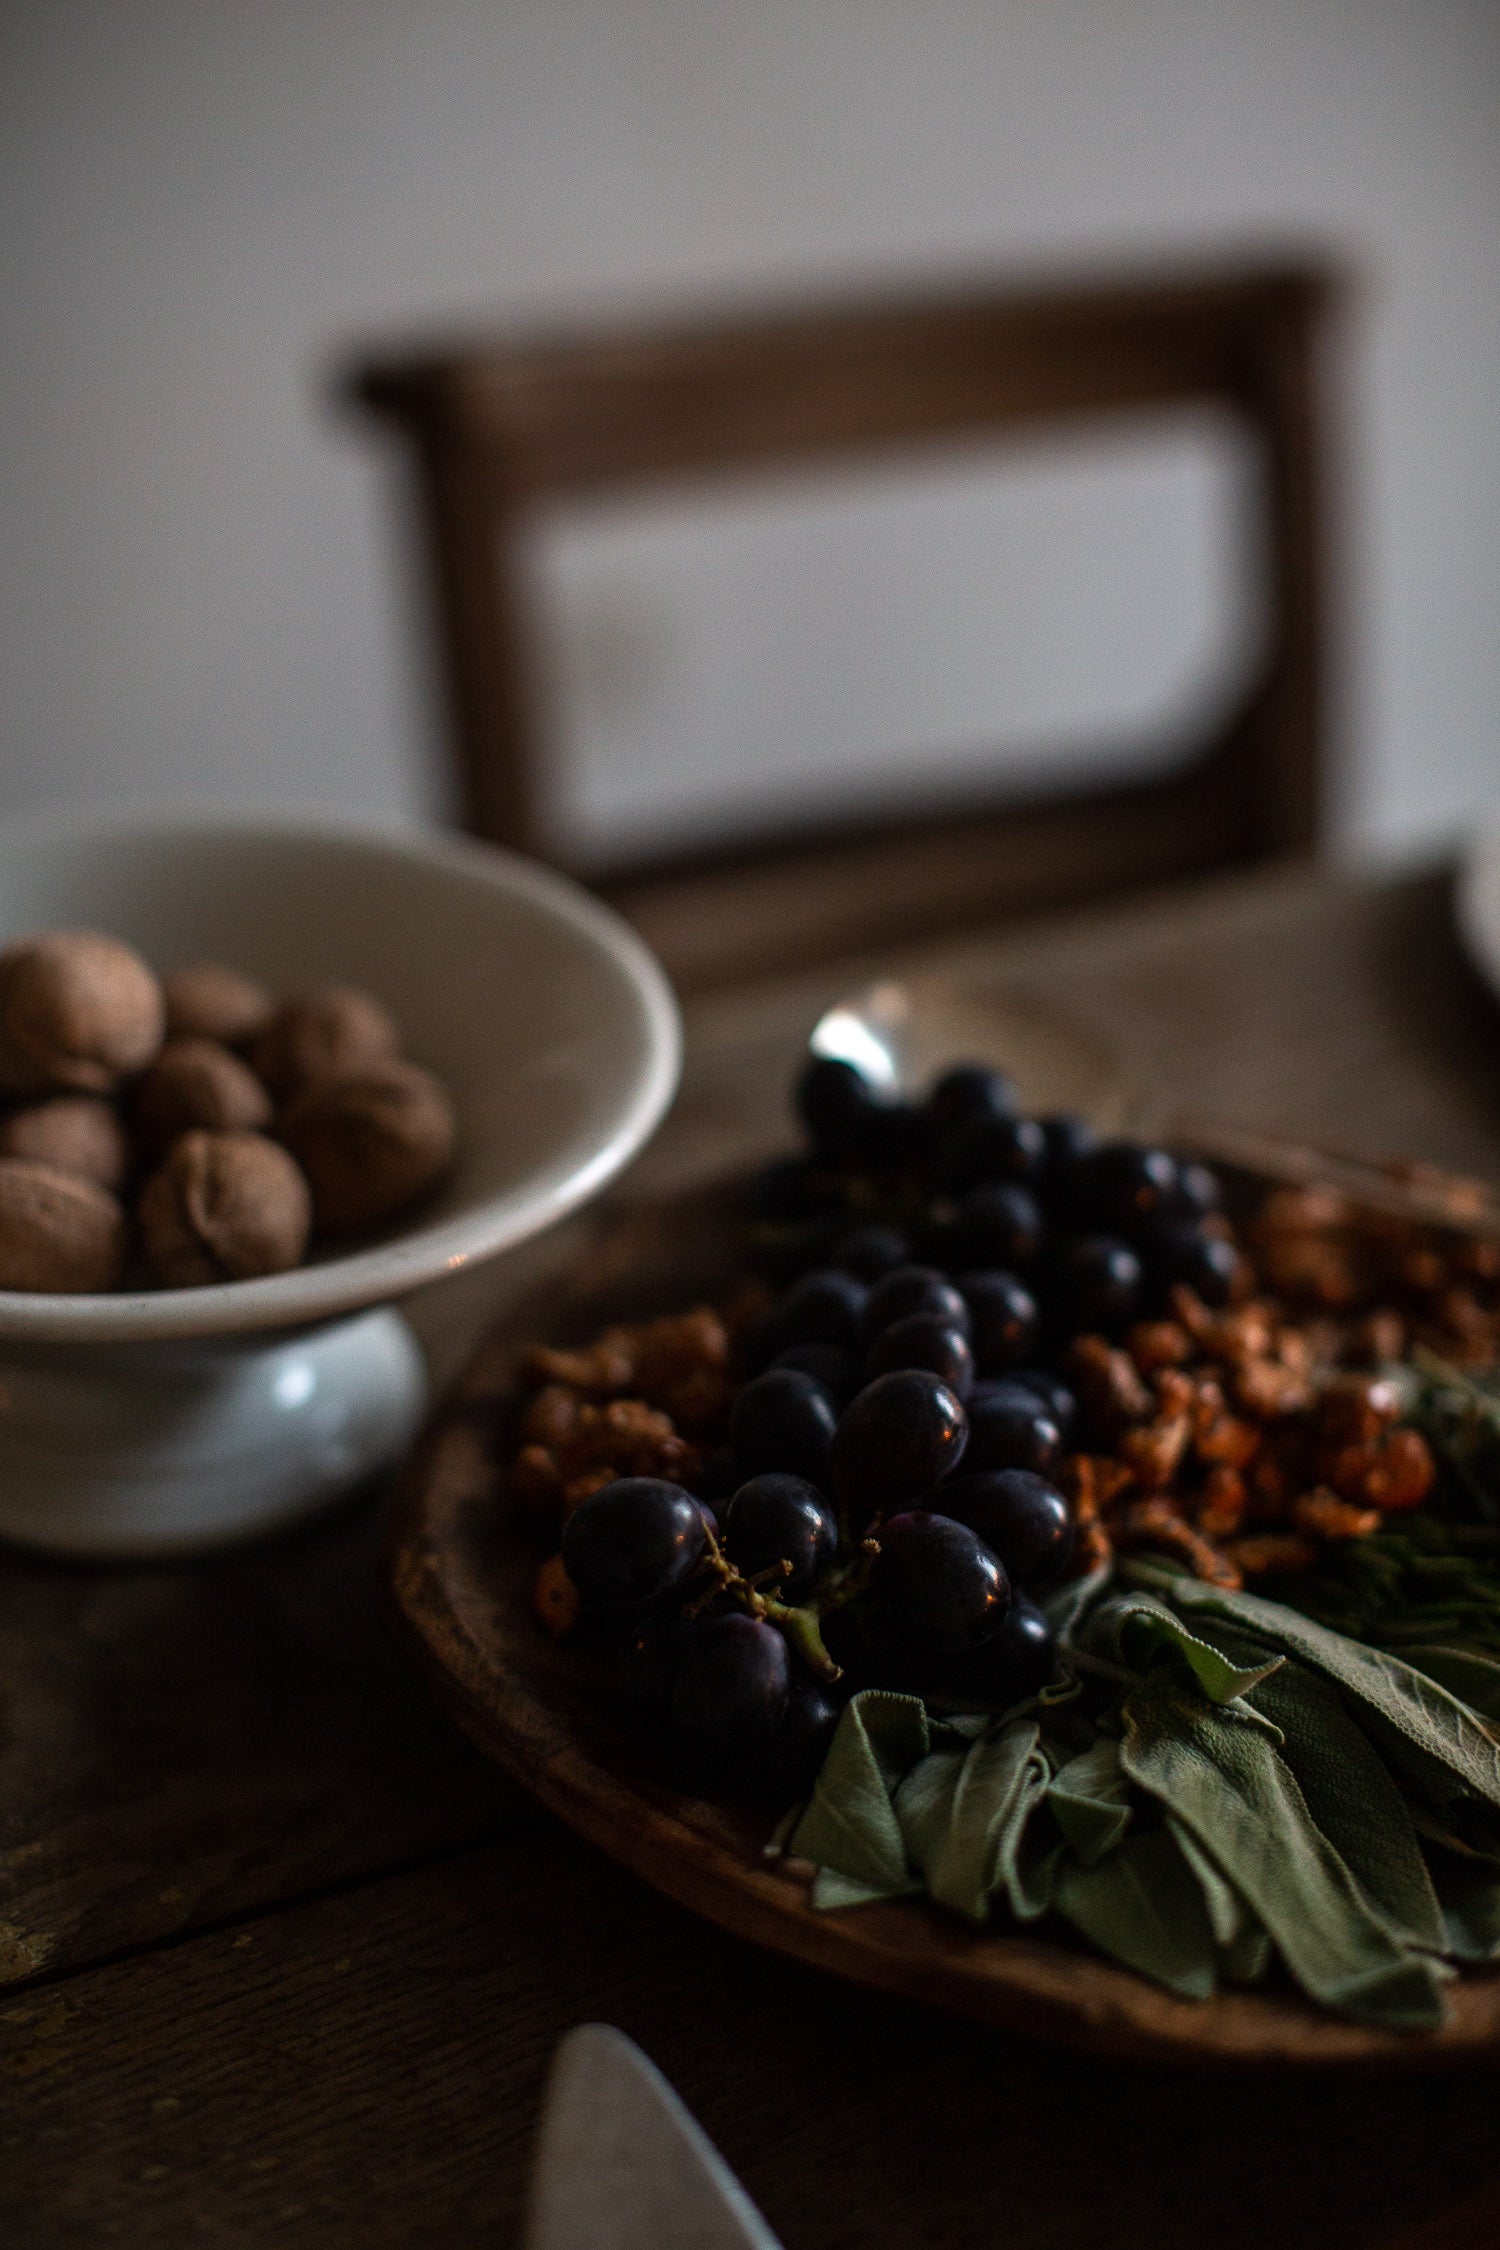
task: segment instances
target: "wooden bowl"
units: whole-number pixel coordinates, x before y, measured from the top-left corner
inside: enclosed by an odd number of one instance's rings
[[[1066,1939],[973,1929],[921,1902],[892,1902],[818,1915],[807,1904],[806,1870],[765,1857],[771,1816],[683,1793],[612,1698],[608,1660],[550,1640],[533,1617],[529,1599],[539,1552],[534,1532],[501,1493],[494,1442],[521,1352],[534,1341],[578,1342],[608,1321],[676,1309],[721,1292],[736,1264],[735,1191],[723,1187],[624,1214],[601,1205],[559,1242],[556,1275],[510,1312],[432,1419],[392,1504],[385,1561],[398,1618],[441,1699],[463,1730],[571,1827],[668,1896],[740,1936],[856,1981],[998,2026],[1104,2053],[1149,2060],[1421,2070],[1500,2060],[1500,1975],[1467,1975],[1452,1987],[1447,2024],[1434,2034],[1400,2034],[1337,2019],[1286,1991],[1225,1992],[1202,2004],[1182,2000]]]

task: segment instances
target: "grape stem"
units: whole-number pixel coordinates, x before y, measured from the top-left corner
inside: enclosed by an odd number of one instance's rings
[[[758,1596],[757,1600],[763,1604],[762,1615],[778,1627],[796,1649],[815,1676],[830,1683],[841,1677],[841,1668],[831,1657],[822,1638],[820,1613],[817,1609],[783,1604],[772,1597]]]

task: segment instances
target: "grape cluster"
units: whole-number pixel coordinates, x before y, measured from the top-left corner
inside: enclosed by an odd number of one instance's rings
[[[1237,1257],[1218,1219],[1218,1183],[1202,1168],[1124,1141],[1098,1143],[1079,1119],[1023,1117],[1003,1075],[974,1065],[948,1070],[920,1104],[884,1100],[849,1063],[819,1058],[799,1078],[795,1102],[811,1148],[768,1169],[755,1190],[755,1239],[781,1287],[753,1338],[722,1448],[693,1492],[659,1478],[624,1478],[586,1497],[564,1527],[562,1562],[584,1605],[622,1631],[621,1696],[664,1717],[682,1754],[723,1784],[792,1795],[815,1777],[849,1688],[875,1683],[1004,1708],[1044,1687],[1054,1663],[1053,1639],[1034,1594],[1067,1571],[1074,1527],[1056,1476],[1073,1439],[1077,1404],[1054,1367],[1078,1331],[1114,1333],[1163,1307],[1177,1282],[1217,1305],[1230,1296]]]

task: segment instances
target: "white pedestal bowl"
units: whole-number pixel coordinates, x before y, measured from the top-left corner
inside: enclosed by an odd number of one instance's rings
[[[0,831],[0,943],[41,927],[96,927],[128,939],[160,970],[207,958],[235,965],[284,993],[331,981],[367,986],[394,1014],[409,1054],[441,1075],[454,1096],[460,1142],[452,1176],[433,1198],[377,1238],[321,1251],[292,1273],[199,1288],[67,1297],[0,1291],[0,1536],[69,1555],[113,1558],[187,1552],[275,1528],[324,1505],[400,1457],[423,1410],[426,1383],[414,1338],[391,1302],[526,1240],[598,1192],[645,1142],[673,1097],[681,1061],[677,1006],[657,963],[620,919],[565,879],[518,857],[461,839],[352,828],[175,820],[116,826],[84,821],[20,823]]]

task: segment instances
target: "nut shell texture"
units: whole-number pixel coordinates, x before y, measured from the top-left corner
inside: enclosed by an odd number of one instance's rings
[[[311,1185],[316,1226],[327,1233],[348,1233],[372,1226],[398,1213],[436,1183],[451,1161],[454,1143],[454,1116],[446,1091],[430,1073],[410,1064],[387,1064],[383,1069],[316,1085],[284,1114],[280,1133]]]
[[[92,1182],[36,1163],[9,1157],[0,1160],[0,1288],[32,1292],[89,1294],[107,1291],[118,1284],[126,1257],[127,1229],[124,1211],[113,1196]]]
[[[230,1046],[243,1045],[260,1034],[275,1013],[275,1001],[264,987],[233,970],[213,963],[197,963],[167,975],[163,982],[168,1037],[190,1037],[214,1040]]]
[[[112,1192],[119,1190],[130,1167],[130,1148],[116,1111],[107,1101],[91,1095],[58,1096],[20,1107],[0,1119],[0,1157],[13,1157],[86,1179]]]
[[[143,1247],[158,1278],[169,1287],[197,1286],[285,1271],[300,1263],[311,1226],[311,1202],[307,1184],[293,1159],[275,1143],[256,1133],[194,1130],[182,1136],[141,1193],[139,1216]]]
[[[154,1062],[132,1087],[128,1104],[132,1123],[148,1149],[164,1149],[183,1132],[199,1128],[215,1131],[260,1130],[271,1123],[272,1103],[262,1083],[242,1060],[219,1042],[195,1037],[169,1038]]]
[[[20,1095],[61,1091],[105,1093],[146,1066],[162,1042],[165,1012],[161,988],[151,969],[131,947],[95,931],[57,931],[19,941],[0,955],[0,1088]]]
[[[313,1084],[394,1062],[399,1052],[399,1033],[388,1014],[373,997],[354,988],[330,986],[301,995],[282,1006],[254,1043],[250,1059],[257,1073],[280,1100],[289,1100]]]

